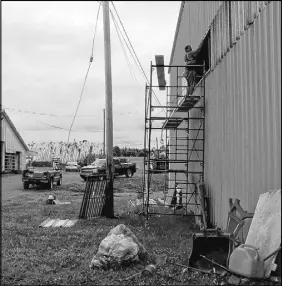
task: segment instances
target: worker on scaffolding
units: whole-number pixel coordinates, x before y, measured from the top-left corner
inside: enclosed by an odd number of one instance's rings
[[[185,70],[183,74],[184,77],[186,78],[188,87],[187,88],[187,95],[191,95],[192,94],[196,84],[196,79],[197,73],[195,67],[192,66],[195,65],[196,65],[196,58],[200,51],[201,47],[194,51],[193,51],[191,46],[189,45],[188,44],[185,48],[185,52],[186,52],[184,59],[184,60],[186,64]]]

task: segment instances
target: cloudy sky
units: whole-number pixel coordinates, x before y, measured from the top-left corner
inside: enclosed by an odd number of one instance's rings
[[[98,1],[61,2],[41,1],[28,2],[24,1],[2,1],[2,103],[7,113],[26,142],[61,141],[67,141],[68,133],[80,96],[90,59],[95,26],[99,5]],[[144,108],[145,86],[146,82],[139,67],[133,59],[126,45],[123,45],[129,60],[128,64],[111,17],[111,44],[113,107],[114,137],[114,145],[142,148],[144,139]],[[150,75],[150,62],[155,63],[155,55],[164,55],[165,65],[169,62],[180,5],[180,1],[144,1],[117,2],[113,1],[121,21],[148,79]],[[70,141],[88,140],[94,142],[103,142],[103,109],[105,105],[104,52],[103,13],[101,6],[94,44],[93,61],[86,82],[79,109],[70,134]],[[156,93],[161,103],[165,102],[165,92]],[[111,3],[110,8],[122,31],[122,29]]]

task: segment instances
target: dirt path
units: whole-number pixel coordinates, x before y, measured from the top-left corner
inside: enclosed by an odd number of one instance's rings
[[[1,178],[2,182],[1,187],[2,200],[2,204],[5,205],[12,203],[24,195],[28,196],[32,196],[36,200],[37,198],[41,198],[44,194],[44,198],[50,193],[49,189],[36,188],[31,188],[28,190],[24,190],[22,182],[21,175],[14,175],[3,175]],[[126,178],[123,176],[116,178],[116,182],[115,187],[117,193],[121,193],[116,195],[116,200],[119,201],[118,197],[123,197],[122,193],[126,193],[136,191],[136,189],[141,190],[140,179],[142,176],[143,162],[143,158],[131,158],[132,162],[135,162],[137,167],[137,171],[132,178]],[[62,186],[72,184],[78,184],[84,186],[85,184],[84,180],[80,178],[79,173],[77,172],[68,172],[62,171],[62,180],[63,178]]]
[[[2,203],[3,205],[8,204],[12,201],[13,201],[18,197],[25,195],[29,196],[29,195],[42,197],[42,193],[47,193],[51,192],[47,189],[36,188],[31,188],[28,190],[24,190],[21,178],[21,175],[4,175],[6,176],[2,176],[1,181],[2,179],[1,187]],[[84,184],[84,181],[80,178],[79,173],[75,172],[67,172],[63,171],[62,173],[63,177],[63,185],[66,184],[74,184],[72,183]]]

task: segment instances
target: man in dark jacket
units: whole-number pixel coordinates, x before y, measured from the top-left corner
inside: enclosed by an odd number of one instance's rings
[[[196,84],[196,79],[197,73],[194,66],[192,65],[196,65],[196,57],[198,54],[200,49],[193,51],[190,45],[188,45],[185,47],[185,51],[186,53],[184,59],[186,66],[183,76],[186,78],[188,87],[187,88],[187,95],[189,95],[193,93],[194,88]]]

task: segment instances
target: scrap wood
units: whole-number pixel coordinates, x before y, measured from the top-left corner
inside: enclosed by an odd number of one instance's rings
[[[53,200],[55,204],[56,205],[60,205],[71,204],[71,202],[64,202],[57,200]]]
[[[140,277],[142,273],[142,271],[139,271],[139,272],[129,276],[124,279],[125,280],[129,280],[136,277]]]
[[[200,269],[195,268],[185,265],[174,262],[172,262],[168,261],[168,263],[182,267],[188,269],[192,269],[190,270],[201,272],[206,274],[210,274],[213,272],[210,270],[211,271]]]
[[[45,227],[43,228],[52,227],[71,227],[75,225],[78,220],[77,219],[73,220],[67,219],[63,220],[59,219],[51,219],[49,218],[44,221],[44,222],[39,225],[39,227]]]

